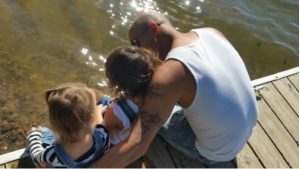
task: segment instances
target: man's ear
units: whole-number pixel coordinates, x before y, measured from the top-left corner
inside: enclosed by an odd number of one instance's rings
[[[159,32],[159,28],[158,27],[160,26],[156,25],[158,24],[153,21],[151,21],[148,23],[148,27],[152,30],[152,32],[155,34]]]

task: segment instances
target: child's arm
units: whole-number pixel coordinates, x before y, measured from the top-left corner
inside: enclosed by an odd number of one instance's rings
[[[108,108],[105,113],[104,120],[104,124],[109,132],[110,137],[114,137],[113,136],[116,132],[121,131],[124,127],[122,122],[115,114],[113,109],[112,108]]]
[[[29,146],[29,149],[31,157],[34,163],[37,168],[46,168],[61,167],[65,167],[65,166],[62,162],[57,156],[54,150],[53,144],[44,148],[42,144],[43,143],[42,136],[43,135],[41,127],[35,128],[37,127],[32,127],[32,128],[28,135],[27,136],[27,142]]]
[[[43,153],[45,150],[42,145],[41,132],[39,129],[40,128],[33,127],[32,128],[27,137],[27,144],[28,142],[31,157],[34,163],[40,167],[46,167],[45,165],[46,163],[42,160],[45,159],[41,156],[45,153]]]

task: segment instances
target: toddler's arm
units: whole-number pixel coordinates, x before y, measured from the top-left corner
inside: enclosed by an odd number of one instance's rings
[[[45,150],[42,145],[41,133],[40,128],[32,127],[32,128],[27,137],[27,144],[28,142],[31,157],[34,163],[37,164],[42,167],[44,166],[44,163],[42,155],[43,155]]]

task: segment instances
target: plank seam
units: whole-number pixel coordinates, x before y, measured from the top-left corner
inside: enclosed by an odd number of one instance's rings
[[[289,134],[293,139],[297,145],[298,146],[299,146],[298,142],[294,137],[290,131],[288,129],[281,119],[279,117],[275,111],[270,105],[268,102],[258,90],[260,97],[261,95],[261,97],[265,102],[270,109],[271,109],[273,113],[277,118]]]
[[[291,80],[289,75],[287,78],[289,82],[293,85],[295,89],[299,92],[298,88],[297,88],[293,82]]]
[[[273,140],[272,138],[264,128],[262,124],[261,124],[259,120],[258,123],[264,132],[273,144],[276,149],[280,154],[284,160],[288,165],[291,169],[292,167],[289,162],[288,162],[286,158],[280,150],[276,144]]]
[[[273,82],[275,81],[271,82],[271,83],[273,86],[282,97],[293,111],[296,115],[299,119],[299,116],[296,112],[296,111],[288,101],[285,97],[276,86]]]
[[[267,168],[266,167],[262,161],[261,160],[261,159],[255,151],[253,147],[251,145],[249,141],[247,141],[247,143],[249,147],[257,158],[260,163],[261,164],[263,168]]]

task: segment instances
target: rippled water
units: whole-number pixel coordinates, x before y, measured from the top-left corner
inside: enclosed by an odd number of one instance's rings
[[[0,154],[24,146],[24,136],[31,125],[38,124],[45,125],[47,117],[46,108],[43,99],[43,91],[59,83],[73,81],[79,81],[108,92],[105,79],[103,66],[106,54],[112,49],[121,45],[128,45],[127,31],[130,24],[139,12],[146,10],[155,10],[167,15],[180,31],[188,31],[193,28],[202,27],[215,27],[224,33],[226,37],[230,40],[240,53],[244,60],[252,79],[275,73],[287,69],[298,66],[299,56],[299,44],[298,40],[299,30],[298,16],[299,2],[295,0],[166,0],[160,1],[146,0],[25,0],[0,0],[0,118]]]

